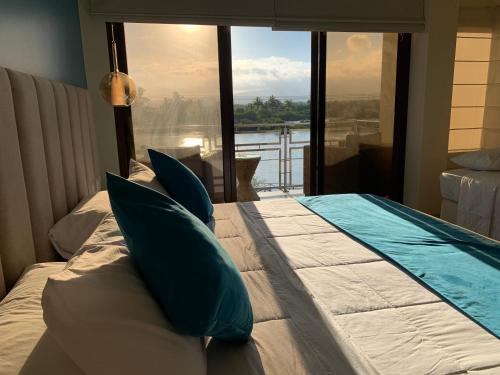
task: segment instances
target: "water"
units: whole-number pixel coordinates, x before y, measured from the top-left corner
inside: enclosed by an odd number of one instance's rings
[[[254,178],[254,185],[259,188],[271,185],[277,187],[280,183],[280,151],[281,153],[281,186],[284,182],[284,158],[285,148],[283,135],[280,136],[278,130],[274,132],[262,132],[240,133],[235,134],[235,142],[238,146],[236,151],[246,154],[255,154],[261,156],[261,160],[257,168]],[[288,137],[287,167],[288,171],[287,176],[287,186],[303,186],[303,151],[304,145],[309,144],[310,137],[310,133],[309,129],[291,130],[291,136]],[[261,146],[253,145],[251,144],[261,144]],[[292,161],[290,161],[290,152]]]

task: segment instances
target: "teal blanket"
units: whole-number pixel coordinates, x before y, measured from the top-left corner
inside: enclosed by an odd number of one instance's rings
[[[370,195],[345,194],[297,198],[300,203],[344,232],[366,245],[422,283],[457,309],[500,339],[500,244],[496,242],[386,199]]]

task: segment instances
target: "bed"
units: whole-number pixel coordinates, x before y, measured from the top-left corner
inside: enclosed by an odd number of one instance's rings
[[[487,375],[500,373],[500,340],[365,244],[353,238],[294,199],[215,204],[213,231],[241,272],[253,306],[254,322],[252,337],[246,345],[234,345],[209,339],[204,343],[206,374],[464,374]],[[40,300],[47,279],[61,273],[66,267],[50,243],[47,233],[55,222],[66,215],[82,198],[100,189],[87,93],[80,89],[0,68],[0,176],[0,223],[1,297],[7,295],[0,303],[0,374],[87,374],[53,335],[45,324]],[[126,260],[127,251],[113,217],[108,217],[81,249],[83,254],[90,254],[84,246],[97,247],[117,246]],[[114,347],[105,347],[105,355],[112,359]]]
[[[494,171],[475,171],[468,169],[460,168],[444,171],[440,177],[440,185],[442,200],[440,217],[448,222],[460,225],[466,228],[486,236],[496,239],[500,239],[500,207],[497,207],[500,203],[497,199],[497,191],[500,180],[500,172]]]

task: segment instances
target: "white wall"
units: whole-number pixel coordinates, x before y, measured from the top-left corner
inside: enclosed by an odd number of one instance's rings
[[[458,0],[429,0],[426,4],[426,28],[425,32],[413,35],[412,46],[406,153],[404,199],[405,204],[428,213],[435,214],[439,213],[440,207],[439,174],[446,169],[454,61],[455,44],[459,9]]]
[[[96,16],[90,16],[88,10],[89,4],[89,0],[79,0],[79,8],[82,40],[87,81],[87,86],[91,96],[94,113],[95,130],[101,173],[104,182],[103,189],[105,184],[104,173],[108,171],[119,174],[119,167],[115,128],[113,108],[101,99],[98,89],[101,78],[110,71],[108,56],[106,31],[104,19]]]

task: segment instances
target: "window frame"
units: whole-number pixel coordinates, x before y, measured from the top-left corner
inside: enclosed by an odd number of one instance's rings
[[[310,126],[310,195],[323,194],[325,161],[324,156],[326,89],[326,72],[327,32],[311,32],[311,84],[310,101],[311,105]],[[224,188],[224,202],[236,202],[235,139],[232,71],[231,34],[230,26],[217,26],[217,31],[221,117]],[[394,128],[392,158],[391,187],[390,198],[398,202],[403,202],[406,140],[412,33],[398,33],[395,92]],[[121,176],[128,177],[129,160],[135,157],[135,149],[131,107],[114,107],[114,114],[119,163]],[[112,37],[112,24],[117,47],[118,63],[120,71],[128,73],[124,24],[120,22],[107,22],[106,26],[110,69],[114,68],[111,45]]]

